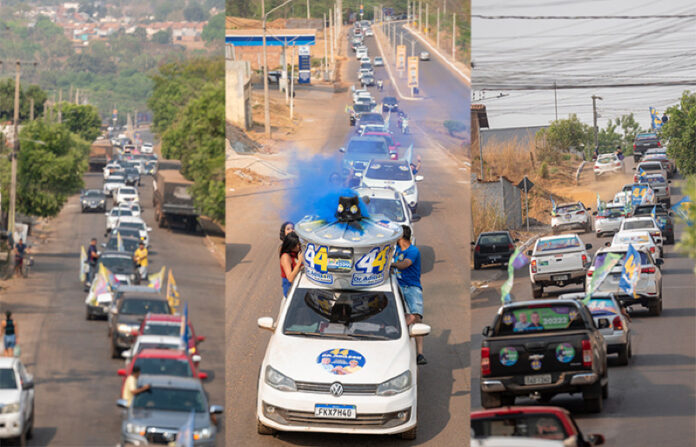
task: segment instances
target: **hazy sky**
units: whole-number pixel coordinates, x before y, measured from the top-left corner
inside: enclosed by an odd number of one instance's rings
[[[696,18],[676,18],[552,20],[488,19],[472,17],[473,101],[486,104],[491,128],[515,127],[547,124],[555,118],[554,90],[512,90],[510,86],[552,86],[555,81],[559,85],[650,83],[690,79],[696,83]],[[647,1],[643,0],[498,0],[472,0],[472,15],[498,16],[503,15],[542,16],[643,16],[696,14],[696,0]],[[583,122],[592,125],[592,94],[603,97],[598,103],[598,126],[605,127],[608,119],[632,112],[643,127],[648,127],[650,122],[648,108],[653,105],[660,113],[667,107],[677,102],[684,90],[696,91],[696,85],[609,88],[605,87],[571,90],[557,89],[558,117],[563,118],[575,112]],[[491,87],[496,90],[481,93],[482,87]]]

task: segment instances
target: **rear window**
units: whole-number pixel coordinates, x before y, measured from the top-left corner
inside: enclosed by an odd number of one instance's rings
[[[567,205],[558,207],[556,211],[558,212],[556,213],[567,213],[584,210],[583,209],[579,204],[574,204],[570,205]]]
[[[548,304],[546,305],[531,305],[527,307],[515,307],[504,310],[502,317],[499,323],[496,335],[508,335],[516,333],[529,332],[549,332],[570,329],[585,329],[585,323],[576,306],[569,304]]]
[[[347,152],[353,154],[376,154],[380,155],[387,154],[388,150],[385,142],[383,140],[379,141],[352,141],[347,149]]]
[[[613,218],[621,217],[625,215],[623,208],[619,208],[613,207],[612,208],[608,208],[603,211],[600,215],[604,217],[608,217]]]
[[[655,227],[652,220],[639,220],[635,221],[625,221],[623,226],[623,230],[647,229],[651,229]]]
[[[651,242],[651,238],[649,234],[645,233],[640,233],[636,234],[616,234],[612,242],[612,245],[617,244],[617,245],[640,244],[647,244]]]
[[[638,134],[636,137],[637,140],[644,140],[653,139],[657,139],[657,135],[653,133],[646,133],[644,134]]]
[[[593,298],[588,302],[587,306],[593,316],[608,315],[617,315],[621,312],[616,306],[613,300],[609,298]]]
[[[371,162],[365,175],[368,179],[402,181],[408,181],[412,180],[412,174],[409,166],[405,164],[387,163],[387,164]]]
[[[603,264],[606,257],[609,252],[604,252],[596,255],[593,265],[596,268],[600,267]],[[641,258],[641,265],[650,265],[650,262],[646,253],[639,251]],[[623,266],[624,260],[625,262],[626,252],[622,252],[622,257],[615,266]]]
[[[159,358],[144,358],[140,357],[135,360],[134,366],[140,366],[141,374],[152,375],[163,375],[181,377],[193,377],[193,373],[191,369],[190,364],[187,359]]]
[[[484,438],[492,436],[532,438],[562,440],[572,435],[565,431],[562,423],[556,415],[545,413],[530,413],[530,414],[518,413],[514,414],[503,414],[488,418],[476,418],[471,420],[471,424],[472,434],[474,438]]]
[[[662,170],[662,164],[658,162],[650,162],[652,163],[647,163],[639,165],[639,169],[643,169],[645,171],[658,170]]]
[[[496,235],[482,235],[479,240],[479,245],[503,245],[511,243],[510,237],[506,234],[500,234]]]
[[[598,163],[601,164],[605,164],[610,163],[614,161],[616,157],[612,155],[608,155],[610,156],[600,156],[597,160]]]
[[[535,252],[545,252],[572,248],[576,248],[580,247],[580,243],[579,239],[575,236],[567,236],[563,237],[560,237],[538,241],[536,247]]]

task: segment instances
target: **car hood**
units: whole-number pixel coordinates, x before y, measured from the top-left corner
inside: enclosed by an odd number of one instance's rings
[[[363,184],[368,187],[391,187],[398,191],[402,193],[414,185],[416,182],[410,181],[380,180],[363,177]]]
[[[177,430],[187,423],[190,413],[186,411],[169,411],[145,409],[131,409],[128,422],[140,425],[151,426],[162,428],[168,428]],[[201,429],[211,426],[209,414],[205,413],[196,413],[194,419],[194,429]]]
[[[409,368],[409,343],[404,338],[397,340],[373,341],[360,341],[333,339],[317,339],[298,336],[286,336],[279,332],[270,343],[267,358],[270,366],[296,381],[324,383],[329,383],[337,380],[343,383],[366,384],[377,384],[390,379],[402,373]],[[359,371],[344,375],[338,375],[324,369],[318,361],[320,354],[336,349],[346,349],[354,351],[364,358],[364,365]]]
[[[127,324],[131,325],[140,324],[145,317],[145,315],[127,315],[119,314],[116,323],[121,324]]]
[[[15,403],[20,401],[20,390],[16,389],[2,389],[0,392],[0,405],[6,405],[11,403]]]

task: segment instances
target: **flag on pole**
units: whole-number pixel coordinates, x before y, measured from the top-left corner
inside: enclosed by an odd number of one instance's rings
[[[121,232],[117,233],[117,251],[126,251],[124,246],[122,238],[120,233]]]
[[[164,278],[166,267],[163,266],[159,273],[149,275],[149,282],[148,286],[157,290],[157,291],[161,291],[162,286],[164,281]]]
[[[620,289],[635,298],[638,298],[636,287],[639,280],[642,266],[642,262],[640,254],[631,243],[629,246],[625,259],[619,285]]]
[[[550,200],[552,205],[551,215],[554,216],[556,215],[556,211],[557,207],[555,202],[552,196],[550,196]]]
[[[87,274],[89,267],[86,250],[85,250],[84,246],[81,246],[80,265],[80,270],[79,279],[82,284],[86,281]]]
[[[604,212],[605,210],[605,203],[602,201],[601,201],[599,193],[597,193],[597,214],[600,214]]]
[[[176,447],[194,447],[195,411],[192,409],[187,420],[185,424],[179,428],[176,440]]]
[[[409,164],[410,165],[412,164],[413,154],[413,144],[411,144],[404,154],[404,157],[403,157]]]
[[[656,216],[656,205],[654,205],[651,211],[651,214],[650,214],[653,219],[657,219]]]
[[[600,266],[595,268],[589,285],[586,290],[585,298],[583,299],[583,303],[587,305],[590,300],[592,295],[606,278],[612,269],[619,261],[623,255],[618,253],[608,253],[605,257],[603,262]]]
[[[648,187],[647,188],[643,197],[641,204],[649,204],[654,202],[654,191],[652,188]]]
[[[686,222],[688,226],[693,226],[693,221],[689,219],[688,210],[691,205],[691,201],[689,196],[685,196],[675,204],[671,206],[671,210],[680,217]]]
[[[168,301],[171,308],[176,309],[180,304],[180,295],[174,278],[172,269],[170,269],[168,275],[166,295]]]
[[[638,176],[639,182],[642,180],[644,180],[647,174],[646,171],[643,170],[642,167],[639,167],[638,170]]]
[[[501,287],[501,300],[503,304],[509,303],[511,300],[510,294],[514,281],[514,271],[523,267],[529,263],[529,260],[522,250],[523,246],[515,249],[508,262],[508,278]]]
[[[184,346],[188,347],[189,343],[188,328],[188,304],[187,301],[184,305],[184,311],[180,333],[180,335],[183,341]]]

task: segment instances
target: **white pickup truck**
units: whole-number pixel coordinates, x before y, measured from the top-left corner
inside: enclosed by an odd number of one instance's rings
[[[586,272],[591,263],[591,257],[587,251],[592,248],[592,244],[584,244],[577,234],[562,234],[564,235],[551,236],[538,239],[535,244],[534,249],[527,252],[531,259],[529,270],[533,297],[542,298],[544,287],[552,285],[562,287],[568,284],[584,284]]]

